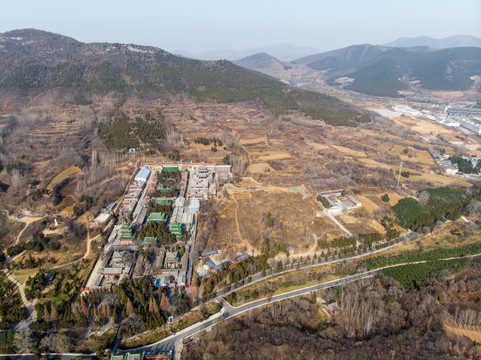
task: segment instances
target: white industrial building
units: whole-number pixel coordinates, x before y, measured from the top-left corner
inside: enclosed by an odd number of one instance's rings
[[[413,116],[418,117],[423,115],[420,111],[413,109],[407,106],[399,105],[394,105],[393,107],[393,111]]]
[[[472,131],[478,135],[481,135],[481,121],[464,119],[458,119],[458,121],[462,127]]]
[[[142,167],[136,175],[134,179],[134,181],[138,181],[147,182],[150,176],[150,169],[146,167]]]

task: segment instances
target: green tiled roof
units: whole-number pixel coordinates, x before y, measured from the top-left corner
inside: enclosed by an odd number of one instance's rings
[[[145,237],[143,241],[139,244],[140,246],[152,244],[156,244],[158,239],[157,237]]]
[[[177,222],[173,222],[170,226],[170,229],[171,233],[177,236],[183,235],[182,234],[182,224],[181,224]]]
[[[168,217],[167,216],[165,213],[152,213],[148,216],[147,221],[148,222],[166,222]]]

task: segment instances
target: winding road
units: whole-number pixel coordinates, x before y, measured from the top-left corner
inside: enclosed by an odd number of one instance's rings
[[[169,350],[174,348],[175,344],[202,332],[207,331],[220,322],[234,317],[263,306],[288,299],[317,292],[317,291],[334,287],[372,277],[384,270],[390,268],[414,264],[418,264],[431,262],[430,260],[392,265],[350,276],[326,282],[268,297],[257,300],[235,307],[226,301],[221,295],[215,299],[223,306],[221,311],[202,322],[193,325],[187,328],[157,342],[149,345],[129,350],[129,352],[134,353],[145,351],[160,350]],[[480,254],[461,257],[456,257],[439,260],[443,261],[476,257],[481,256]]]
[[[226,301],[222,296],[218,296],[215,300],[219,302],[223,307],[219,313],[212,315],[209,319],[193,325],[155,343],[149,345],[128,350],[131,353],[139,353],[145,351],[162,350],[173,351],[176,345],[182,343],[182,341],[200,333],[212,329],[212,327],[219,323],[234,317],[263,306],[288,299],[317,292],[317,291],[334,287],[372,277],[383,270],[390,268],[403,266],[411,264],[427,263],[431,261],[420,261],[416,262],[392,265],[362,273],[322,283],[257,300],[235,307]],[[42,355],[64,360],[70,359],[77,356],[91,356],[94,354],[72,353],[63,353],[49,354],[47,353]],[[7,356],[17,358],[30,359],[34,358],[32,354],[6,354],[0,356],[1,359]],[[472,258],[481,256],[481,254],[478,254],[469,256],[435,260],[433,261],[446,261],[465,258]]]
[[[8,271],[8,263],[12,262],[12,257],[8,256],[3,266],[3,270],[6,276],[10,281],[16,285],[18,289],[23,303],[29,312],[29,318],[18,323],[15,330],[27,329],[30,323],[36,320],[37,316],[36,315],[35,305],[37,300],[31,301],[33,302],[28,301],[25,294],[23,285],[18,282]],[[16,239],[15,244],[16,245],[18,244],[24,231],[26,230],[30,223],[31,222],[26,222],[24,227],[19,233]],[[5,213],[8,219],[15,220],[13,217],[11,217],[8,210],[0,210]]]

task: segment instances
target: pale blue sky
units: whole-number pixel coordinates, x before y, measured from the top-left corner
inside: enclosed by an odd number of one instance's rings
[[[232,49],[239,50],[265,46],[286,42],[296,46],[309,46],[323,51],[361,43],[381,44],[400,38],[426,35],[437,38],[460,34],[467,34],[481,37],[481,0],[400,0],[396,1],[384,0],[290,0],[242,0],[238,1],[220,0],[189,1],[175,0],[139,1],[105,0],[0,0],[0,32],[24,28],[35,28],[54,32],[73,37],[83,42],[118,42],[157,46],[169,51],[184,50],[195,53],[219,49]]]

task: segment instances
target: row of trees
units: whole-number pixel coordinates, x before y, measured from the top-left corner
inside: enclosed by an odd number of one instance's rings
[[[212,143],[214,147],[221,146],[223,146],[223,142],[219,139],[215,138],[211,138],[199,137],[194,140],[195,143],[206,145],[206,146],[211,144]]]
[[[399,282],[408,291],[412,291],[416,289],[421,289],[423,285],[422,280],[433,277],[441,276],[447,269],[451,272],[458,272],[469,265],[470,261],[467,259],[454,259],[456,260],[444,261],[434,261],[426,263],[416,264],[412,264],[390,268],[383,270],[384,275],[388,276]]]
[[[389,257],[380,256],[361,261],[360,266],[364,267],[368,270],[372,270],[374,269],[397,264],[430,260],[437,260],[455,257],[461,257],[469,255],[480,254],[481,252],[481,243],[477,243],[471,245],[452,248],[440,248],[428,251],[417,251],[395,256]]]

